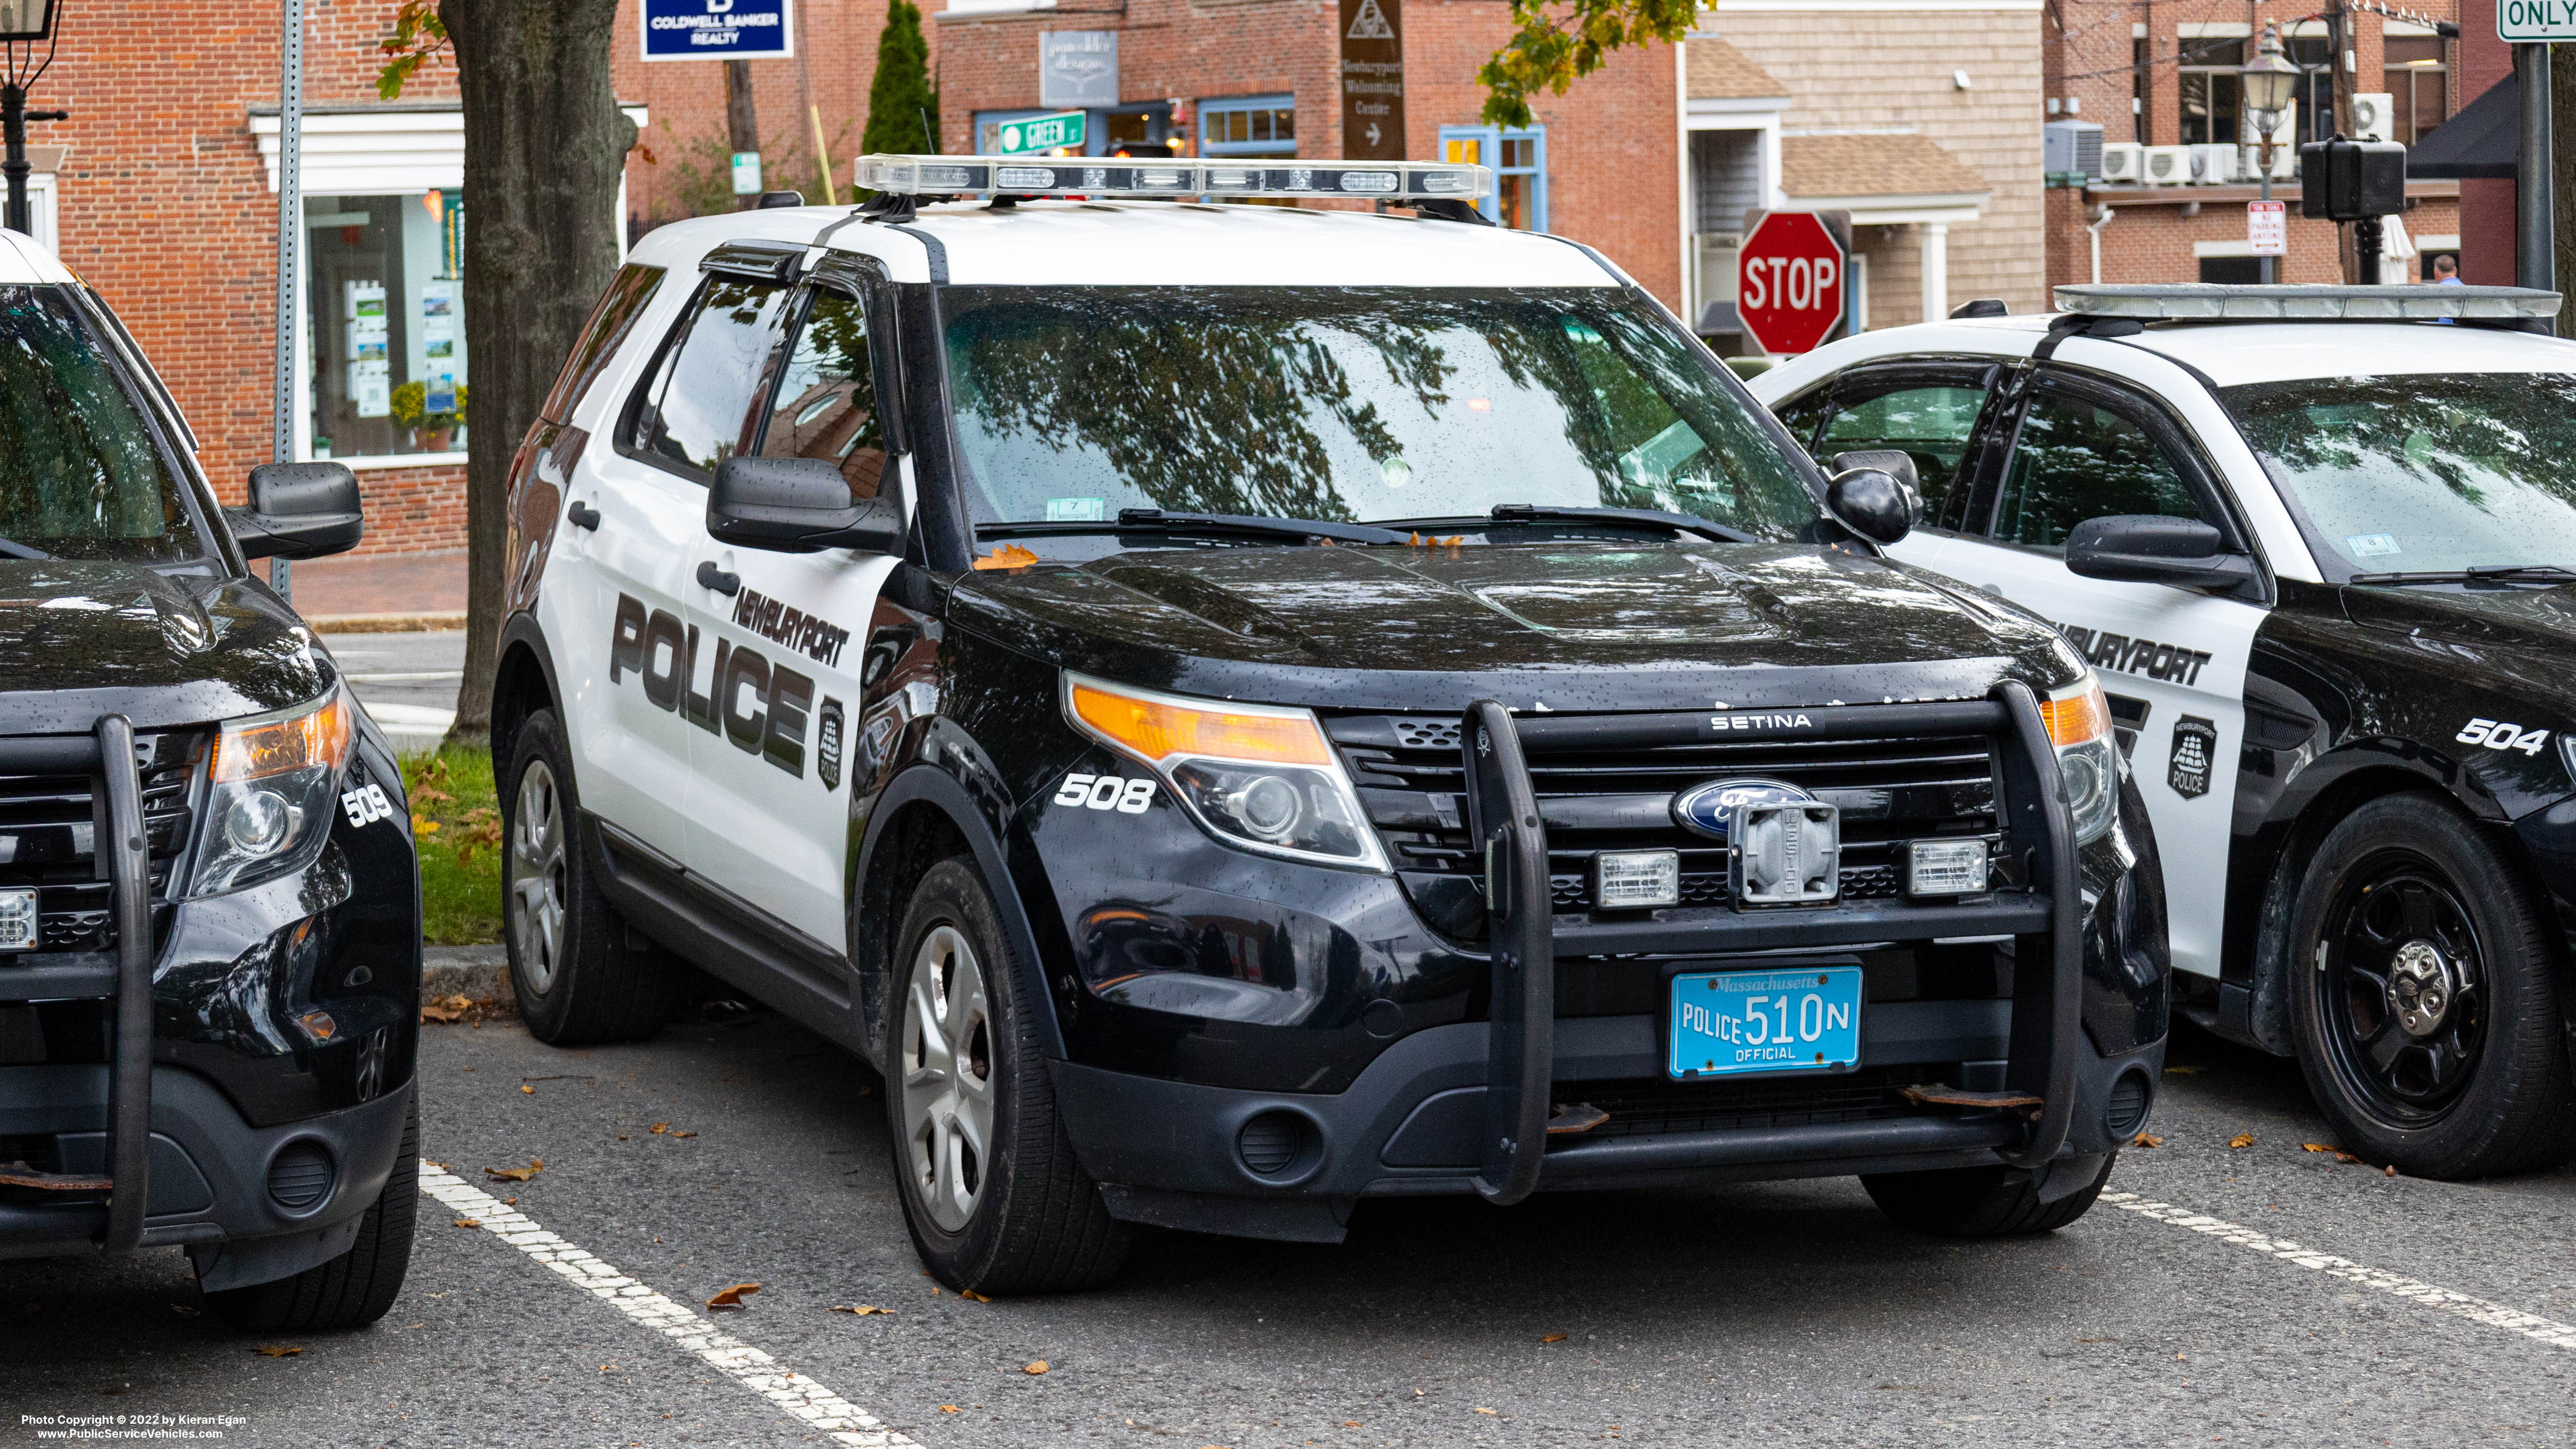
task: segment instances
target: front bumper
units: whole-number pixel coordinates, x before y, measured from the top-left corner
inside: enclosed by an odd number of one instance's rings
[[[1261,1236],[1332,1240],[1360,1196],[1472,1192],[1506,1204],[1537,1191],[1680,1179],[1781,1178],[2006,1164],[2039,1175],[2044,1198],[2074,1190],[2144,1121],[2159,1080],[2166,1015],[2162,912],[2151,845],[2134,815],[2109,837],[2078,850],[2034,696],[2010,683],[1986,701],[1851,709],[1821,727],[1864,739],[1903,723],[1986,733],[1997,753],[2008,848],[2024,866],[2019,886],[1943,907],[1856,901],[1818,912],[1682,911],[1629,920],[1552,914],[1544,832],[1517,742],[1524,733],[1609,730],[1642,742],[1681,720],[1515,720],[1494,705],[1470,711],[1468,738],[1484,727],[1494,747],[1470,755],[1468,815],[1486,852],[1494,906],[1480,1020],[1421,1026],[1384,1047],[1335,1092],[1287,1091],[1141,1075],[1095,1061],[1055,1064],[1060,1113],[1077,1151],[1120,1217],[1178,1227]],[[1560,1015],[1559,962],[1639,972],[1859,964],[1869,950],[1965,939],[2003,942],[2011,983],[1989,997],[1868,1000],[1859,1070],[1676,1083],[1667,1078],[1655,1015]],[[2036,1106],[1902,1101],[1901,1087],[1932,1084],[2021,1098]],[[1551,1109],[1586,1100],[1610,1104],[1610,1122],[1586,1133],[1550,1130]]]

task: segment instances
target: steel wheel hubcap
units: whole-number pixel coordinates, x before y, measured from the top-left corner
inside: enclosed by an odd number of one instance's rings
[[[963,1232],[978,1203],[987,1172],[994,1115],[993,1068],[987,992],[979,961],[966,939],[955,928],[942,924],[924,938],[916,954],[904,1008],[900,1060],[903,1121],[913,1181],[933,1221],[947,1233]]]
[[[512,815],[504,898],[513,939],[529,987],[541,994],[549,990],[557,974],[564,939],[567,857],[562,807],[556,784],[546,763],[535,760],[523,772]]]
[[[2403,1127],[2419,1127],[2443,1115],[2469,1086],[2483,1048],[2487,1014],[2482,950],[2462,899],[2443,873],[2410,852],[2392,852],[2338,898],[2318,950],[2313,988],[2328,1051],[2340,1076],[2377,1117]]]

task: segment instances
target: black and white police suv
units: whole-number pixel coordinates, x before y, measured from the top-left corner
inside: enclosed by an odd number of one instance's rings
[[[1895,557],[1988,588],[2053,620],[2099,672],[2161,845],[2179,1007],[2220,1034],[2301,1059],[2318,1103],[2352,1148],[2416,1174],[2455,1177],[2554,1161],[2576,1144],[2569,1052],[2576,1011],[2569,922],[2576,921],[2576,586],[2576,343],[2537,334],[2558,296],[2502,287],[2060,287],[2061,315],[1960,320],[1862,334],[1762,374],[1752,386],[1816,455],[1901,448],[1920,478],[1927,524],[1890,548]]]
[[[27,238],[0,230],[0,1259],[185,1247],[213,1310],[240,1326],[268,1331],[358,1327],[384,1314],[405,1278],[417,1195],[414,1091],[421,929],[413,840],[398,766],[315,636],[247,567],[261,556],[309,557],[353,547],[363,531],[357,486],[345,464],[283,464],[252,471],[249,510],[222,510],[194,458],[195,438],[129,336],[99,297]]]
[[[1482,169],[1414,163],[1062,162],[869,157],[867,210],[765,209],[655,230],[612,284],[515,466],[509,615],[494,705],[508,828],[507,935],[522,1013],[545,1040],[593,1041],[651,1030],[684,957],[877,1064],[907,1219],[924,1261],[947,1282],[988,1292],[1081,1286],[1112,1274],[1135,1224],[1334,1242],[1360,1197],[1856,1173],[1895,1218],[1954,1234],[2046,1230],[2084,1212],[2155,1093],[2168,1011],[2161,882],[2094,674],[2044,621],[1878,556],[1907,520],[1896,477],[1860,469],[1828,482],[1730,374],[1642,291],[1584,247],[1470,222]],[[1414,214],[1198,203],[1245,194],[1392,200]]]

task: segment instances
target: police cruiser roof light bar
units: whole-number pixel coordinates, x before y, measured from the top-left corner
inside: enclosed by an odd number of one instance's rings
[[[2555,318],[2563,300],[2558,292],[2502,286],[2142,284],[2076,284],[2054,289],[2058,310],[2069,314],[2149,320],[2380,321],[2448,319],[2460,321],[2509,322]]]
[[[1360,162],[1320,159],[1288,165],[1196,159],[1165,160],[870,154],[855,162],[856,185],[882,193],[916,196],[1116,196],[1182,199],[1198,196],[1325,196],[1388,201],[1477,200],[1492,191],[1492,172],[1483,166],[1420,162]]]

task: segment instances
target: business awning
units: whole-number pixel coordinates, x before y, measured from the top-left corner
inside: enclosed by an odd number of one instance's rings
[[[2407,176],[2419,179],[2514,179],[2522,112],[2516,79],[2509,73],[2432,132],[2408,153]]]

